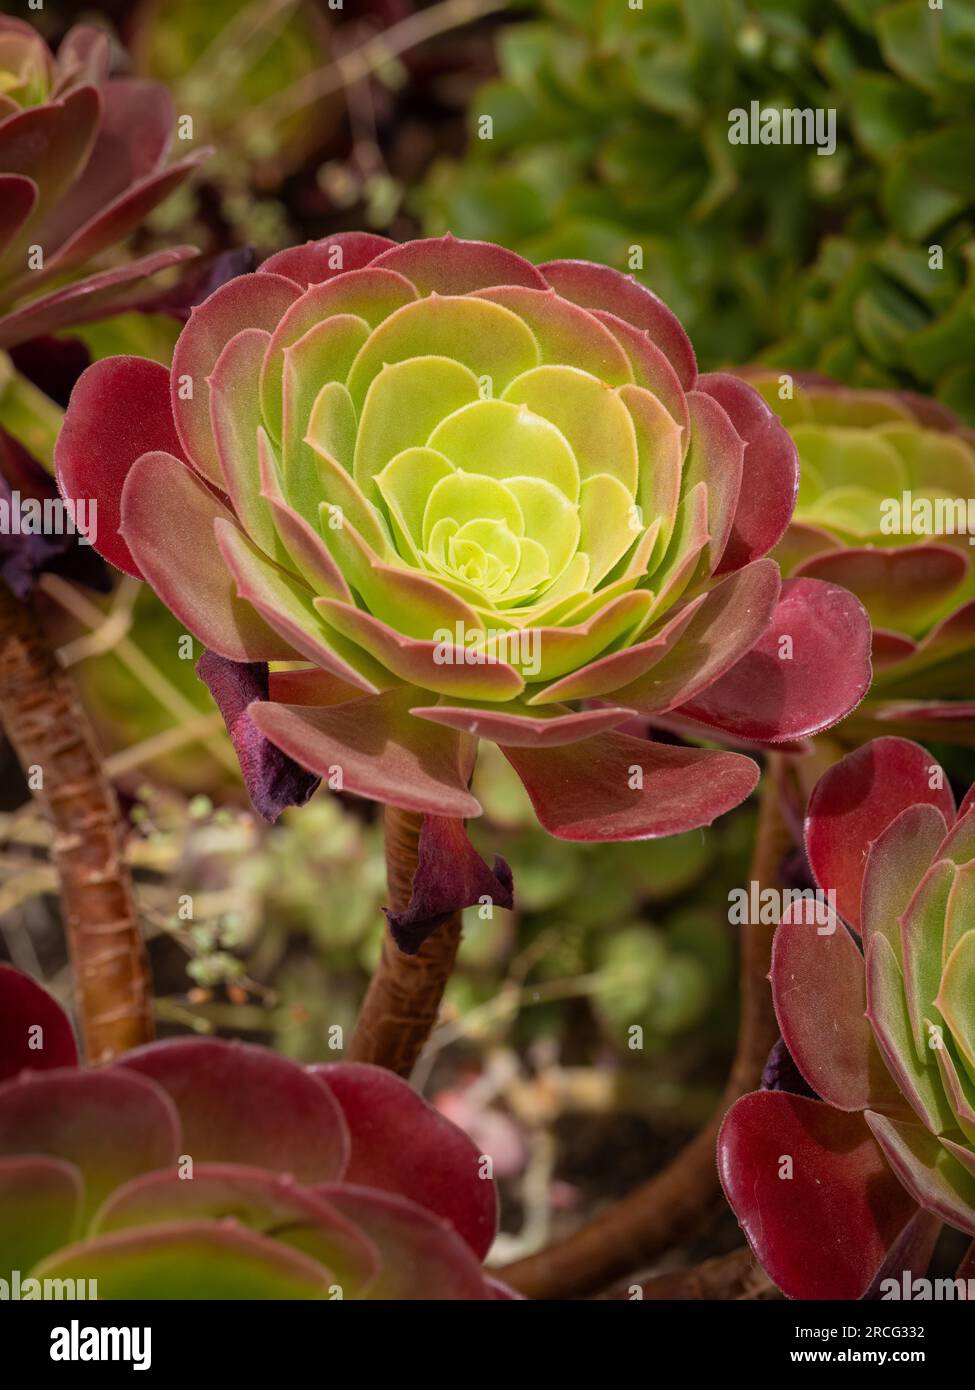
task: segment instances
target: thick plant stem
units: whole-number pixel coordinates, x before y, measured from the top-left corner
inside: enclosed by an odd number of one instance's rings
[[[58,664],[31,604],[18,602],[0,582],[0,721],[53,828],[52,857],[60,879],[62,909],[69,953],[75,977],[83,1045],[89,1062],[99,1064],[151,1039],[153,1032],[149,964],[138,922],[131,880],[124,862],[117,800],[103,772],[91,727],[69,676]]]
[[[763,1066],[778,1035],[768,981],[773,925],[750,923],[739,928],[741,1014],[736,1052],[722,1099],[712,1119],[664,1169],[622,1200],[608,1208],[569,1237],[500,1271],[505,1281],[530,1298],[573,1298],[589,1295],[642,1267],[695,1228],[719,1192],[715,1150],[719,1126],[728,1107],[741,1095],[758,1085]],[[762,887],[779,886],[781,864],[792,843],[780,806],[782,768],[778,755],[769,755],[761,796],[756,839],[750,874]]]
[[[397,947],[388,929],[384,935],[381,958],[368,989],[348,1047],[348,1060],[375,1063],[408,1078],[437,1019],[445,987],[454,965],[462,931],[462,915],[456,912],[427,938],[415,955],[407,955]],[[394,911],[405,911],[410,899],[412,883],[418,860],[418,847],[422,815],[386,806],[384,818],[386,861],[390,903]]]

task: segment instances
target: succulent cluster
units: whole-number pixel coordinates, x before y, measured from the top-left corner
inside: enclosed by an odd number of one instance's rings
[[[582,255],[641,272],[629,257],[639,247],[645,273],[685,321],[706,365],[743,362],[775,342],[773,360],[791,368],[810,367],[863,386],[910,385],[933,392],[970,420],[975,418],[973,216],[971,166],[975,151],[975,71],[970,44],[975,11],[970,0],[941,7],[883,0],[735,0],[723,5],[662,0],[637,7],[605,0],[536,0],[537,18],[502,29],[497,49],[502,76],[476,93],[469,108],[470,150],[463,163],[438,166],[423,193],[428,230],[495,238],[533,258]],[[729,143],[729,111],[749,111],[753,102],[764,108],[836,111],[836,150],[825,158],[809,147]]]
[[[30,23],[6,16],[0,18],[0,347],[6,348],[67,326],[120,311],[143,296],[150,277],[197,254],[192,247],[176,247],[85,277],[98,256],[128,235],[149,212],[180,184],[207,153],[199,150],[173,163],[168,159],[176,127],[172,99],[162,83],[109,76],[110,44],[107,33],[88,25],[75,26],[64,39],[55,57]]]
[[[789,910],[774,937],[771,983],[782,1038],[801,1075],[799,1088],[756,1091],[737,1102],[726,1117],[719,1142],[719,1166],[724,1189],[759,1260],[783,1291],[796,1298],[858,1298],[877,1290],[880,1280],[913,1268],[922,1275],[941,1221],[975,1237],[975,787],[957,808],[943,771],[922,746],[896,736],[868,742],[822,776],[808,804],[805,834],[807,856],[821,890],[835,894],[836,914],[813,921],[800,905]]]
[[[656,743],[616,730],[637,718],[674,711],[706,728],[761,742],[795,740],[836,722],[860,700],[869,682],[869,626],[860,603],[840,587],[812,578],[782,582],[769,552],[789,524],[798,479],[795,445],[753,388],[732,375],[699,376],[691,343],[669,308],[630,278],[590,262],[554,262],[539,268],[496,245],[443,238],[395,244],[369,234],[347,233],[276,254],[256,272],[228,282],[197,307],[177,342],[171,370],[136,357],[99,360],[78,381],[55,452],[64,496],[98,499],[98,550],[121,569],[144,578],[217,659],[238,664],[243,686],[220,669],[234,716],[329,784],[411,810],[461,819],[481,810],[467,786],[478,737],[497,742],[524,782],[543,826],[564,839],[624,839],[676,833],[705,823],[741,801],[755,785],[757,766],[740,754]]]
[[[100,1299],[493,1299],[513,1296],[482,1273],[481,1262],[495,1234],[497,1202],[489,1157],[394,1074],[376,1067],[340,1063],[302,1068],[269,1050],[239,1043],[186,1039],[149,1044],[98,1070],[79,1069],[71,1024],[55,1000],[25,975],[0,964],[0,1278],[95,1280]]]
[[[787,426],[799,452],[801,481],[793,520],[774,553],[785,575],[814,577],[845,586],[863,602],[873,622],[873,681],[867,698],[845,726],[842,736],[855,741],[882,731],[947,743],[973,744],[975,734],[975,568],[971,543],[975,530],[975,437],[948,411],[914,394],[841,388],[828,380],[755,370],[745,373]]]

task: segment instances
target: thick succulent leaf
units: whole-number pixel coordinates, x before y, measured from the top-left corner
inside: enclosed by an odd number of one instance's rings
[[[79,1226],[83,1187],[81,1173],[73,1164],[59,1159],[31,1154],[25,1158],[0,1158],[0,1279],[9,1280],[14,1269],[25,1275],[38,1261],[74,1238]]]
[[[228,342],[244,329],[259,329],[273,334],[278,323],[299,294],[294,282],[266,272],[239,276],[220,287],[201,305],[195,308],[175,347],[171,373],[172,410],[180,440],[187,456],[204,477],[222,489],[226,485],[211,427],[209,377]]]
[[[866,988],[867,1016],[875,1037],[891,1073],[914,1112],[933,1133],[953,1127],[954,1120],[943,1089],[933,1050],[926,1039],[920,1048],[916,1044],[907,1005],[903,974],[886,936],[876,935],[870,940],[866,960]]]
[[[667,356],[683,388],[688,391],[695,383],[697,369],[693,349],[678,319],[663,302],[634,279],[606,266],[579,260],[563,260],[546,263],[538,267],[546,280],[563,297],[583,307],[607,311],[649,333],[650,338]]]
[[[762,559],[727,577],[710,590],[673,643],[668,643],[665,653],[635,680],[610,692],[614,703],[645,713],[662,712],[684,704],[711,686],[728,671],[763,637],[773,619],[780,593],[778,569],[772,560]]]
[[[806,1080],[819,1097],[841,1110],[905,1108],[878,1049],[864,1012],[866,991],[864,959],[845,927],[830,912],[825,926],[813,921],[805,922],[802,905],[789,909],[774,936],[771,979],[776,1014],[785,1044]]]
[[[919,802],[937,806],[948,824],[954,820],[954,800],[942,769],[923,747],[898,737],[878,738],[843,758],[821,777],[809,800],[805,826],[806,850],[813,873],[822,889],[836,889],[838,912],[859,931],[861,923],[860,897],[868,847],[904,809]]]
[[[892,696],[901,694],[912,699],[934,698],[939,700],[970,697],[975,673],[975,601],[971,601],[956,610],[928,633],[915,652],[884,677],[884,694]]]
[[[279,1242],[226,1222],[186,1222],[107,1235],[65,1248],[34,1269],[35,1278],[90,1279],[97,1281],[99,1300],[210,1301],[233,1300],[326,1300],[334,1296],[335,1275],[316,1261]]]
[[[965,1137],[973,1147],[969,1152],[969,1166],[975,1165],[975,1083],[961,1062],[957,1060],[957,1050],[952,1039],[930,1025],[929,1030],[944,1089],[957,1124]]]
[[[642,589],[620,594],[584,621],[571,626],[545,626],[535,629],[537,650],[537,670],[534,660],[521,661],[521,670],[533,680],[551,681],[573,672],[591,661],[618,641],[625,642],[630,635],[639,630],[652,608],[653,596]]]
[[[869,1288],[917,1207],[889,1168],[861,1115],[843,1112],[823,1103],[781,1091],[747,1094],[730,1109],[722,1125],[718,1143],[718,1166],[722,1184],[751,1248],[774,1282],[789,1297],[799,1299],[859,1299]]]
[[[867,1301],[882,1298],[890,1288],[885,1282],[892,1279],[903,1289],[905,1277],[912,1288],[914,1279],[926,1275],[936,1246],[944,1224],[935,1216],[918,1207],[913,1216],[905,1225],[899,1237],[889,1248],[886,1259],[878,1270],[870,1287],[862,1297]]]
[[[90,155],[101,114],[101,98],[95,87],[86,85],[57,100],[28,108],[0,123],[0,166],[5,173],[26,175],[38,184],[39,197],[28,231],[33,238],[40,231],[46,212],[56,205],[81,173]]]
[[[370,1299],[406,1301],[427,1300],[482,1300],[493,1296],[486,1286],[477,1258],[451,1225],[415,1203],[395,1193],[352,1184],[324,1185],[317,1192],[365,1233],[381,1251],[382,1271],[365,1296]]]
[[[927,1037],[925,1018],[936,1017],[933,1011],[941,979],[945,917],[949,895],[956,871],[951,863],[940,859],[929,868],[919,883],[901,919],[901,954],[907,1003],[915,1040],[919,1049],[924,1047]]]
[[[975,923],[975,855],[958,865],[949,893],[945,911],[941,961],[945,964],[959,942]],[[975,838],[975,825],[966,827]]]
[[[149,1044],[123,1055],[105,1075],[144,1078],[169,1095],[180,1117],[183,1151],[197,1162],[227,1162],[255,1166],[291,1175],[301,1183],[321,1182],[342,1176],[349,1152],[348,1132],[339,1107],[324,1087],[293,1062],[265,1048],[238,1042],[185,1038]]]
[[[245,329],[231,338],[219,356],[209,377],[211,426],[221,473],[235,513],[254,542],[279,563],[286,561],[288,551],[278,537],[270,509],[262,493],[262,472],[259,451],[259,433],[262,423],[259,392],[260,369],[271,337],[265,330]]]
[[[416,300],[416,291],[409,281],[394,272],[380,270],[371,266],[331,278],[306,292],[281,314],[272,334],[272,339],[262,373],[261,396],[266,421],[272,434],[279,439],[283,421],[282,406],[282,378],[286,350],[323,326],[332,316],[353,317],[374,328],[395,310]],[[320,385],[330,380],[344,380],[358,351],[357,347],[346,362],[343,348],[341,367],[322,376]]]
[[[632,711],[611,707],[573,711],[563,705],[547,705],[540,709],[517,704],[501,707],[473,703],[463,704],[443,699],[436,705],[415,707],[410,711],[414,716],[491,741],[511,746],[554,747],[586,739],[597,733],[607,731],[632,718]]]
[[[546,280],[530,262],[503,247],[488,242],[457,239],[448,234],[440,238],[422,238],[395,245],[378,256],[375,262],[377,266],[394,270],[408,278],[423,295],[461,295],[490,286],[523,286],[540,290],[546,290]]]
[[[481,1261],[485,1257],[494,1238],[497,1222],[497,1195],[493,1178],[484,1175],[490,1167],[469,1136],[425,1101],[409,1083],[386,1069],[360,1063],[335,1063],[311,1067],[312,1073],[330,1089],[343,1110],[351,1137],[351,1154],[343,1182],[401,1195],[450,1223]]]
[[[939,850],[947,832],[944,816],[939,808],[928,803],[908,806],[869,845],[861,888],[861,925],[866,949],[873,934],[879,932],[888,939],[899,962],[901,958],[900,921],[919,883],[933,860],[941,857]]]
[[[269,682],[267,666],[262,663],[236,663],[207,650],[196,664],[197,675],[206,685],[220,710],[239,761],[246,788],[256,810],[272,824],[286,807],[305,804],[318,787],[320,779],[307,771],[268,740],[254,724],[247,712],[250,703],[268,698]]]
[[[378,1275],[380,1264],[377,1248],[346,1218],[342,1216],[322,1198],[297,1185],[291,1176],[234,1164],[197,1163],[191,1181],[169,1172],[151,1173],[131,1181],[111,1194],[94,1219],[89,1234],[99,1236],[134,1228],[203,1221],[226,1222],[229,1218],[322,1264],[336,1277],[345,1297],[357,1297]]]
[[[418,450],[424,446],[438,423],[449,414],[479,399],[478,380],[469,368],[449,358],[424,355],[384,367],[370,385],[360,416],[356,436],[353,471],[356,480],[367,496],[373,498],[372,479],[385,472],[387,483],[395,469],[395,460],[407,450]],[[423,475],[414,479],[411,470],[403,478],[404,489],[395,492],[410,534],[419,540],[422,507],[426,499]],[[382,495],[388,500],[387,489],[381,485]]]
[[[37,202],[39,193],[37,182],[24,174],[2,173],[0,177],[0,245],[0,259],[31,214]]]
[[[219,515],[214,518],[213,530],[218,550],[223,560],[227,577],[231,578],[239,606],[248,612],[260,615],[277,635],[277,644],[286,646],[293,656],[301,655],[335,675],[371,693],[378,688],[372,681],[372,664],[339,640],[335,641],[330,630],[316,615],[311,592],[302,582],[271,562],[236,526],[228,516]]]
[[[950,1225],[975,1236],[975,1175],[968,1171],[938,1139],[922,1126],[903,1122],[868,1111],[864,1117],[891,1167],[906,1190],[918,1204]]]
[[[75,180],[44,221],[44,238],[47,266],[56,250],[59,263],[66,244],[98,222],[115,203],[148,177],[161,170],[174,136],[175,120],[173,97],[162,83],[137,79],[116,78],[100,87],[101,113],[97,134],[82,177]],[[134,221],[116,235],[94,242],[89,256],[122,237],[135,225]],[[107,33],[98,37],[107,42]]]
[[[589,312],[560,297],[551,289],[538,290],[516,285],[499,283],[495,287],[476,291],[476,295],[502,305],[518,315],[532,331],[539,345],[543,364],[558,364],[580,369],[611,385],[618,385],[632,380],[633,376],[626,353],[614,335]]]
[[[468,700],[508,701],[521,694],[525,686],[522,676],[509,664],[486,653],[482,661],[473,660],[470,648],[447,641],[419,640],[405,637],[387,624],[352,605],[320,597],[314,605],[328,623],[403,681],[454,698]]]
[[[732,753],[707,751],[655,743],[613,732],[600,734],[583,743],[540,749],[502,745],[502,750],[523,782],[542,826],[557,838],[578,841],[630,840],[677,834],[709,823],[744,800],[758,782],[758,767],[751,759]]]
[[[144,303],[156,276],[176,266],[198,258],[199,254],[193,246],[179,246],[160,251],[70,284],[23,305],[0,320],[0,348],[5,348],[76,325],[123,313]]]
[[[629,411],[636,436],[639,472],[635,494],[645,524],[650,525],[659,518],[660,530],[653,556],[648,558],[647,570],[652,573],[657,559],[666,554],[674,530],[680,500],[684,452],[689,435],[674,422],[656,396],[638,386],[625,386],[617,393]]]
[[[309,241],[301,246],[287,248],[273,255],[261,264],[258,272],[276,274],[291,279],[301,288],[327,280],[339,274],[369,265],[379,254],[397,244],[388,238],[365,232],[341,232],[316,241]]]
[[[245,662],[296,658],[295,649],[267,625],[251,605],[238,599],[233,579],[214,547],[214,522],[219,518],[236,531],[236,521],[215,495],[187,465],[168,452],[145,452],[129,469],[122,495],[120,532],[139,569],[162,600],[203,644],[230,660]]]
[[[384,366],[421,355],[448,356],[468,367],[478,378],[489,377],[496,398],[515,377],[539,363],[539,349],[531,331],[515,313],[489,301],[475,298],[432,297],[408,304],[394,312],[375,330],[353,365],[347,383],[355,405],[360,410],[370,386]]]
[[[702,376],[697,383],[697,390],[711,396],[723,409],[745,444],[741,485],[730,534],[717,568],[718,574],[734,570],[766,554],[779,542],[786,530],[795,505],[799,479],[798,455],[792,439],[779,420],[754,389],[738,378],[726,373],[713,373]]]
[[[183,159],[134,182],[65,241],[47,261],[44,274],[60,276],[86,263],[110,246],[124,239],[199,166],[209,158],[213,150],[204,146]],[[76,187],[87,185],[88,168]],[[155,87],[157,83],[133,84]]]
[[[639,464],[636,431],[630,414],[620,395],[609,389],[604,381],[574,366],[543,364],[516,378],[504,391],[503,401],[524,406],[557,428],[572,450],[582,480],[597,474],[610,474],[618,479],[632,498],[636,493]],[[527,458],[524,463],[510,467],[510,473],[525,473],[529,471]],[[434,443],[463,467],[465,463],[443,445]],[[533,463],[532,470],[536,476],[543,476]]]
[[[505,909],[513,908],[511,869],[500,856],[496,856],[492,870],[471,845],[463,821],[458,818],[425,814],[420,834],[418,862],[413,876],[409,903],[402,911],[383,908],[395,943],[405,954],[415,954],[428,936],[450,916],[466,908],[487,902]]]
[[[464,817],[479,815],[482,807],[467,789],[471,761],[470,740],[465,736],[435,728],[409,714],[419,692],[409,686],[325,709],[273,703],[255,703],[248,710],[257,727],[287,754],[335,786],[340,775],[343,789],[362,796],[428,814]]]
[[[25,1070],[39,1071],[71,1067],[78,1061],[77,1046],[70,1021],[61,1006],[50,994],[27,975],[7,964],[0,962],[0,1082],[4,1082]]]
[[[843,589],[814,580],[785,580],[772,619],[762,636],[727,673],[678,710],[701,722],[746,739],[776,743],[808,737],[836,723],[858,705],[870,685],[870,623],[859,601]]]
[[[710,571],[716,570],[728,544],[741,493],[745,448],[745,444],[728,415],[713,396],[699,391],[689,391],[687,397],[691,426],[690,444],[685,464],[683,489],[688,492],[698,481],[707,486]]]
[[[876,626],[918,635],[929,627],[933,618],[963,581],[969,568],[966,557],[951,545],[927,543],[888,549],[852,548],[813,557],[799,565],[795,574],[828,581],[848,588],[860,598]]]
[[[530,696],[527,705],[544,707],[563,701],[594,698],[637,685],[652,667],[677,645],[698,609],[705,603],[707,595],[702,594],[686,603],[649,638],[598,658]]]
[[[309,586],[319,593],[350,601],[352,596],[346,581],[322,537],[321,531],[312,525],[285,500],[273,450],[265,432],[261,429],[258,436],[258,456],[260,473],[261,495],[269,507],[274,526],[293,564]]]
[[[653,394],[682,431],[682,452],[686,453],[689,440],[689,415],[685,393],[677,374],[667,355],[651,339],[648,333],[615,314],[594,307],[590,312],[593,318],[609,330],[627,355],[635,384]]]
[[[346,703],[362,697],[362,690],[317,667],[269,671],[268,683],[271,701],[276,702],[315,706],[326,706]],[[384,688],[391,688],[397,683],[391,679]]]
[[[971,1076],[975,1081],[975,1009],[972,1004],[975,997],[975,927],[964,933],[954,947],[945,965],[936,1004],[951,1031],[952,1037],[962,1054]]]
[[[84,1186],[83,1216],[87,1219],[111,1190],[138,1174],[175,1164],[181,1143],[178,1115],[168,1096],[145,1078],[104,1069],[96,1071],[64,1070],[30,1073],[0,1086],[0,1158],[43,1154],[73,1164],[82,1175]]]
[[[159,450],[182,459],[182,452],[172,419],[169,395],[169,374],[161,364],[139,357],[111,357],[92,364],[80,375],[54,449],[59,488],[66,499],[97,502],[97,534],[92,538],[99,553],[127,573],[143,577],[125,541],[120,535],[122,489],[133,464],[144,453]]]

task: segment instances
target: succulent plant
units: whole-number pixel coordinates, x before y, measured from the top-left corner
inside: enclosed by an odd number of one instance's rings
[[[923,747],[906,739],[887,737],[872,741],[835,764],[819,781],[809,802],[805,831],[806,853],[821,890],[835,892],[836,914],[813,922],[800,906],[789,909],[774,936],[771,981],[783,1041],[813,1095],[772,1089],[744,1096],[728,1112],[719,1139],[719,1168],[726,1193],[757,1257],[780,1288],[797,1298],[857,1298],[876,1291],[880,1280],[924,1264],[941,1221],[975,1237],[975,787],[957,808],[943,771]]]
[[[951,413],[933,401],[910,394],[842,388],[824,378],[773,374],[757,369],[744,373],[788,427],[800,455],[801,481],[794,517],[775,553],[784,574],[818,578],[842,585],[862,599],[874,626],[874,679],[869,694],[842,732],[855,738],[886,731],[947,743],[973,744],[975,735],[975,568],[971,541],[975,532],[975,438]]]
[[[11,967],[0,964],[0,1274],[5,1279],[95,1280],[99,1299],[489,1299],[514,1296],[483,1274],[481,1262],[496,1230],[497,1200],[489,1162],[463,1133],[392,1073],[364,1064],[337,1063],[303,1068],[259,1046],[215,1040],[179,1039],[148,1044],[97,1070],[80,1069],[68,1016],[45,990]]]
[[[470,143],[463,162],[435,165],[420,198],[428,231],[492,237],[531,257],[585,256],[643,272],[684,320],[706,366],[749,360],[771,344],[770,359],[788,368],[813,368],[863,386],[902,385],[934,393],[968,419],[975,420],[973,217],[971,167],[975,134],[975,67],[971,59],[972,0],[941,7],[904,0],[732,0],[719,6],[700,0],[650,0],[638,7],[607,0],[535,0],[531,20],[499,29],[499,78],[477,91],[469,106]],[[759,107],[836,111],[836,153],[821,158],[812,147],[728,143],[730,111]]]
[[[869,682],[868,625],[860,603],[836,585],[803,578],[783,584],[768,552],[787,526],[796,490],[796,452],[786,432],[750,385],[728,375],[699,376],[689,339],[664,303],[630,279],[597,264],[556,261],[540,269],[501,247],[446,238],[397,244],[369,234],[346,233],[273,255],[258,272],[229,281],[194,311],[177,344],[171,369],[132,356],[95,362],[75,387],[55,456],[64,496],[98,499],[100,553],[124,570],[145,578],[181,620],[239,679],[218,668],[241,749],[254,732],[333,786],[432,816],[465,818],[481,809],[467,786],[478,737],[498,743],[522,779],[544,828],[565,839],[625,839],[676,833],[705,823],[741,801],[755,785],[757,767],[741,754],[658,743],[615,730],[636,717],[676,709],[708,730],[772,742],[804,736],[837,721],[860,700]],[[244,751],[253,796],[267,790],[253,738]]]
[[[162,83],[108,76],[110,52],[109,35],[94,26],[78,25],[66,35],[55,57],[31,24],[5,15],[0,20],[0,348],[6,348],[70,325],[117,312],[145,297],[147,283],[155,274],[196,254],[192,247],[174,247],[98,273],[90,273],[95,258],[126,236],[185,179],[207,153],[199,150],[177,161],[168,162],[176,122],[171,98]]]

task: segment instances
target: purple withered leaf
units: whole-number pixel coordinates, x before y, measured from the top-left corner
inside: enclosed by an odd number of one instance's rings
[[[264,736],[247,713],[247,706],[255,701],[268,699],[268,669],[265,663],[238,663],[206,650],[196,665],[198,677],[206,684],[222,715],[239,761],[247,790],[255,809],[268,821],[274,822],[288,806],[305,804],[319,786],[320,778],[309,773]]]

